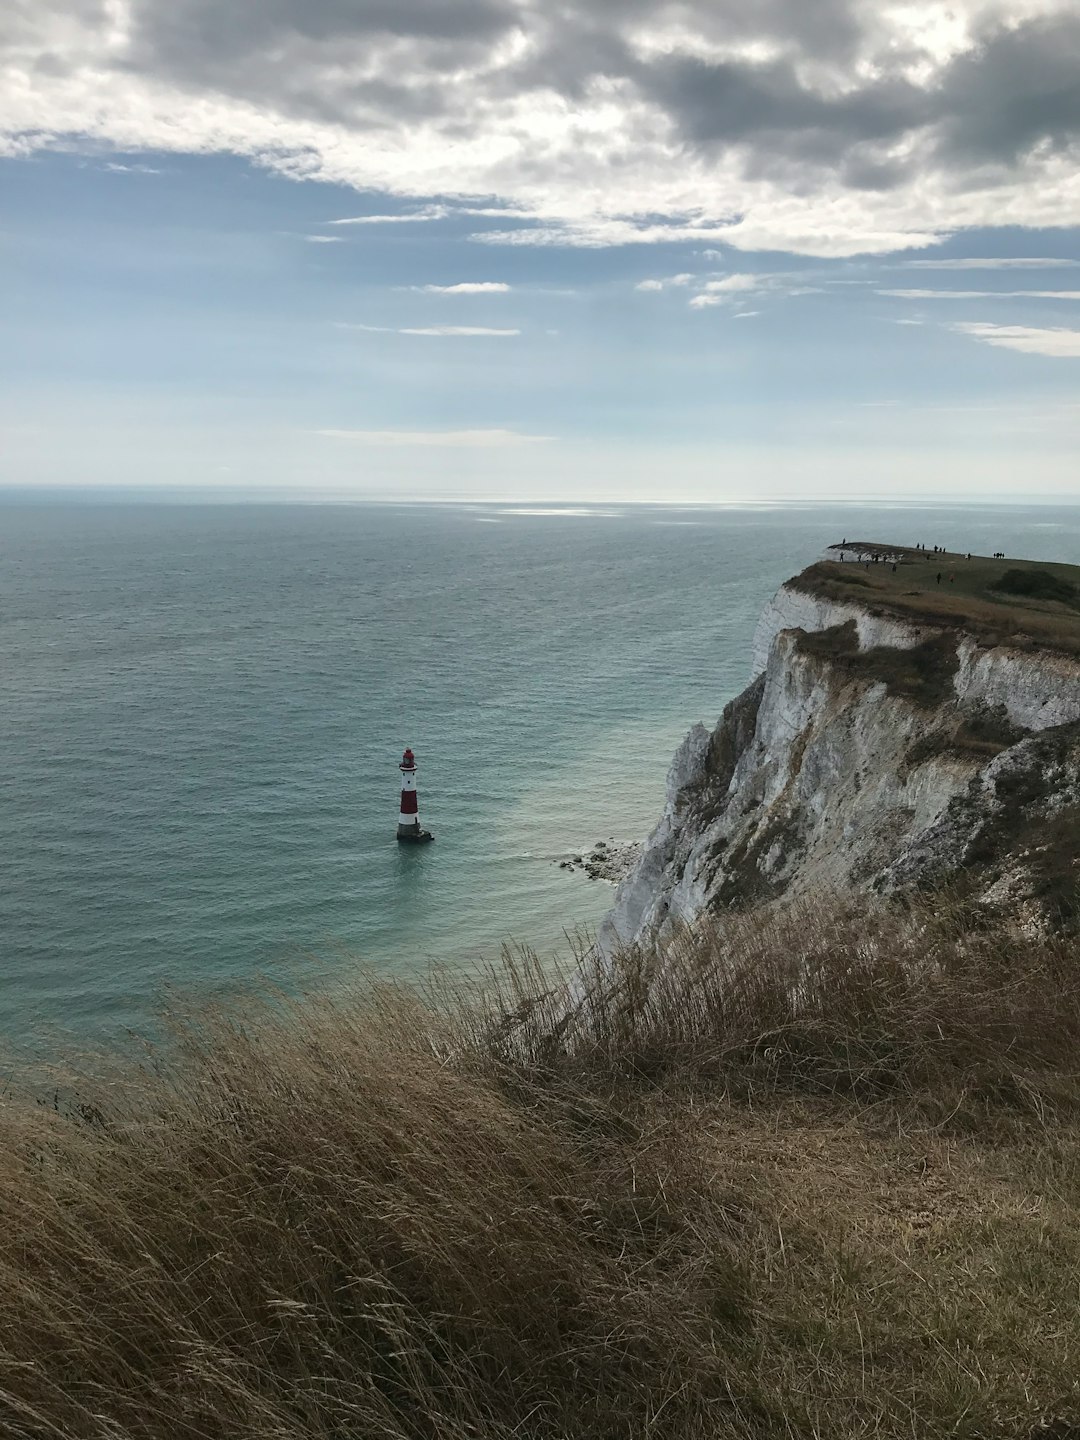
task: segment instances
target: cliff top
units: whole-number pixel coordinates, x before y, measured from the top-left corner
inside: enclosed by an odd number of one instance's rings
[[[1074,655],[1080,654],[1080,566],[913,548],[872,541],[850,541],[828,547],[838,558],[816,562],[790,583],[799,590],[835,602],[862,605],[910,622],[963,628],[988,644],[1024,647],[1033,644]]]

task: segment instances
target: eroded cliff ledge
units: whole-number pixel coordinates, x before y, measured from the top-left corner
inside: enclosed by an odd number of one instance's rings
[[[725,710],[714,730],[695,725],[674,757],[664,811],[634,870],[622,882],[601,933],[602,946],[649,939],[709,912],[810,891],[874,890],[881,893],[958,881],[987,903],[1005,905],[1026,926],[1067,922],[1074,916],[1080,813],[1080,572],[1067,567],[896,550],[896,562],[821,562],[783,586],[762,615],[755,638],[752,682]]]

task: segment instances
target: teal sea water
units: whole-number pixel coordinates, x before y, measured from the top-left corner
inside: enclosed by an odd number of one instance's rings
[[[397,974],[420,974],[433,958],[465,964],[513,939],[552,953],[568,929],[597,923],[613,891],[556,864],[597,840],[641,838],[658,815],[669,757],[692,721],[711,720],[747,680],[751,635],[761,607],[778,584],[846,533],[1072,561],[1080,557],[1080,510],[1043,507],[722,509],[596,508],[573,512],[512,507],[153,503],[0,497],[0,1033],[22,1039],[44,1027],[98,1039],[144,1024],[167,986],[201,995],[233,990],[258,975],[347,979],[361,964]],[[417,850],[395,844],[401,750],[409,743],[418,754],[421,815],[437,843]]]

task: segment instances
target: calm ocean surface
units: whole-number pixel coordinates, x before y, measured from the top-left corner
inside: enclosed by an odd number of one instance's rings
[[[559,870],[557,861],[600,839],[641,838],[658,815],[669,757],[692,721],[709,720],[745,685],[757,613],[779,583],[845,534],[1074,561],[1080,558],[1080,510],[1043,507],[665,510],[632,506],[575,513],[494,507],[175,503],[0,499],[0,1032],[22,1041],[43,1029],[99,1040],[145,1024],[167,985],[198,994],[231,990],[257,975],[344,979],[360,965],[418,975],[434,957],[464,964],[512,939],[554,951],[568,928],[594,925],[612,899],[610,886]],[[395,844],[401,750],[409,743],[418,754],[421,818],[439,838],[417,850]]]

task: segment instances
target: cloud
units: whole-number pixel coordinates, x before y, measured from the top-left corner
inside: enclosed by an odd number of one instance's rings
[[[555,8],[532,0],[262,0],[259,4],[188,0],[39,0],[0,15],[0,153],[23,154],[50,147],[241,155],[293,178],[334,182],[375,197],[373,212],[326,222],[361,226],[429,224],[476,217],[475,238],[488,244],[601,246],[673,242],[836,256],[915,249],[972,226],[1080,225],[1080,14],[1072,0],[926,0],[884,7],[864,0],[603,0],[563,0]]]
[[[430,222],[443,219],[452,212],[446,205],[433,205],[413,212],[396,214],[372,214],[332,219],[325,223],[335,226],[360,226]]]
[[[433,326],[418,328],[404,328],[398,332],[404,335],[448,337],[514,337],[522,334],[519,328],[497,328],[466,326]]]
[[[744,311],[740,311],[735,313],[732,318],[751,318],[756,317],[762,312],[755,310],[748,310]]]
[[[487,337],[506,338],[519,336],[522,332],[516,328],[497,328],[470,326],[455,326],[451,325],[419,327],[388,327],[348,322],[336,322],[337,328],[353,330],[371,333],[394,334],[425,337]]]
[[[798,277],[781,273],[750,274],[738,272],[707,281],[701,291],[689,301],[690,308],[701,309],[728,304],[744,304],[752,297],[789,297],[825,293],[822,287],[798,284]],[[757,310],[743,314],[759,314]]]
[[[460,448],[502,448],[533,445],[547,442],[555,437],[528,434],[506,429],[486,429],[445,431],[367,430],[323,429],[315,433],[325,437],[376,446],[406,446]]]
[[[442,285],[430,284],[414,288],[424,293],[444,295],[501,294],[509,293],[512,287],[508,284],[501,282],[463,282],[450,285]]]
[[[761,289],[766,282],[763,278],[755,275],[735,273],[722,278],[708,281],[704,287],[707,293],[725,294],[733,292],[743,292]]]
[[[309,234],[302,237],[306,242],[314,244],[329,244],[344,243],[343,238],[336,236],[328,236],[313,234]]]
[[[453,216],[488,217],[504,220],[516,217],[516,211],[503,207],[478,207],[466,205],[453,205],[440,203],[427,205],[410,212],[383,214],[379,213],[331,219],[327,224],[337,226],[401,224],[406,223],[425,223],[443,220]]]
[[[760,292],[768,288],[772,277],[738,273],[734,273],[724,277],[706,281],[702,291],[689,300],[689,308],[698,309],[712,308],[730,303],[744,303],[749,294]]]
[[[162,169],[142,163],[127,164],[109,161],[102,167],[107,171],[115,173],[132,173],[150,175],[159,175],[164,173]]]
[[[1004,291],[955,290],[910,289],[877,289],[876,294],[896,298],[922,300],[1010,299],[1014,298],[1080,301],[1080,291],[1008,290]]]
[[[1080,358],[1080,330],[1064,328],[1037,328],[1018,326],[1003,326],[982,322],[957,323],[951,328],[990,345],[1053,358]]]
[[[900,262],[903,268],[947,270],[1015,269],[1080,268],[1080,260],[1056,258],[1024,257],[998,258],[917,259]]]
[[[685,272],[670,277],[647,279],[640,282],[635,286],[636,290],[642,292],[660,292],[671,287],[684,287],[692,283],[696,277],[691,273]]]

